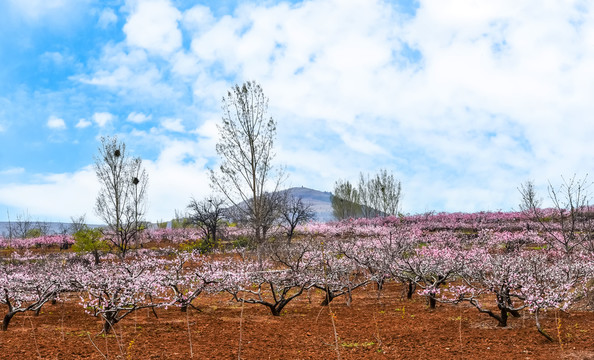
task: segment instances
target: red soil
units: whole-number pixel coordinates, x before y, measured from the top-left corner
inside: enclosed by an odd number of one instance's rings
[[[177,308],[157,309],[157,319],[150,310],[143,310],[129,316],[115,326],[115,334],[97,335],[103,326],[100,320],[84,313],[74,297],[64,303],[45,305],[40,315],[18,314],[13,320],[7,332],[0,333],[0,359],[191,359],[238,359],[239,350],[242,359],[559,359],[594,359],[594,313],[573,311],[569,314],[550,312],[542,315],[543,327],[557,340],[552,344],[536,331],[533,316],[524,311],[522,318],[511,318],[508,328],[497,328],[495,320],[468,306],[439,304],[436,310],[429,310],[423,297],[416,296],[411,300],[402,299],[400,286],[389,284],[378,302],[374,288],[356,291],[350,308],[341,297],[334,300],[330,308],[319,306],[324,295],[314,290],[288,304],[281,317],[273,317],[264,306],[248,304],[243,305],[229,301],[230,296],[223,294],[205,295],[194,302],[203,312],[192,310],[183,314]],[[334,314],[334,331],[329,310]]]

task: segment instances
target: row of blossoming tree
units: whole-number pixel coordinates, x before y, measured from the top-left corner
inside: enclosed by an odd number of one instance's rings
[[[31,311],[38,312],[46,302],[70,298],[64,294],[77,294],[80,303],[88,313],[104,320],[103,331],[107,332],[122,319],[139,309],[177,306],[186,311],[201,293],[225,292],[238,302],[266,306],[273,315],[279,315],[290,302],[312,288],[320,289],[325,295],[322,306],[343,295],[349,304],[354,291],[370,283],[375,284],[379,298],[387,281],[400,282],[409,298],[417,294],[425,296],[431,309],[438,303],[467,303],[494,319],[501,326],[507,326],[510,317],[517,317],[523,309],[533,313],[537,330],[550,340],[549,336],[540,324],[539,314],[550,309],[569,310],[575,302],[586,298],[591,290],[587,287],[594,277],[594,253],[585,233],[581,231],[572,238],[573,243],[562,243],[556,240],[562,235],[533,226],[529,230],[523,225],[521,231],[507,231],[490,227],[468,229],[462,225],[457,231],[428,229],[422,223],[396,218],[389,220],[344,221],[331,224],[311,224],[302,228],[300,238],[294,242],[279,241],[263,244],[258,251],[233,250],[216,257],[166,248],[159,251],[137,250],[124,260],[116,256],[106,256],[97,265],[87,257],[66,252],[53,255],[13,254],[3,260],[0,276],[1,303],[7,306],[2,327],[6,331],[12,318],[20,312]]]

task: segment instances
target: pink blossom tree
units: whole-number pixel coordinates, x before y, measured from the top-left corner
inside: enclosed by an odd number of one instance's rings
[[[77,271],[76,276],[76,281],[82,292],[80,296],[80,304],[84,307],[86,312],[94,316],[99,316],[104,319],[103,333],[109,333],[113,326],[128,315],[140,309],[147,308],[153,308],[167,304],[172,300],[167,297],[167,293],[159,277],[163,273],[159,272],[161,261],[153,256],[141,256],[128,261],[103,262],[98,266]]]
[[[48,259],[43,259],[37,258],[32,261],[28,259],[21,260],[13,258],[11,262],[0,265],[0,303],[7,306],[7,311],[4,316],[1,329],[3,331],[7,331],[10,322],[13,317],[20,312],[33,311],[38,312],[44,304],[53,299],[67,286],[67,280],[61,275],[64,270],[59,262]]]

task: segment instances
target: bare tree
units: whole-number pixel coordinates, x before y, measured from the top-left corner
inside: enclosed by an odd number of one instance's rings
[[[224,196],[252,227],[256,244],[260,244],[267,238],[267,232],[271,227],[272,215],[276,210],[277,202],[274,195],[268,194],[276,194],[284,177],[282,169],[273,166],[272,161],[274,157],[273,146],[276,133],[276,122],[267,115],[268,101],[261,88],[257,83],[249,81],[240,86],[236,85],[222,98],[222,125],[218,126],[220,138],[216,146],[216,151],[222,159],[222,163],[218,172],[211,169],[210,175],[212,187]]]
[[[594,207],[589,203],[590,195],[588,190],[591,185],[586,176],[578,180],[575,175],[568,180],[562,177],[562,182],[560,186],[556,187],[549,182],[547,189],[549,197],[553,204],[553,212],[547,214],[541,207],[542,202],[538,199],[534,185],[532,181],[528,181],[521,185],[519,189],[522,199],[520,206],[521,211],[531,220],[546,234],[545,238],[550,246],[558,246],[567,253],[571,252],[578,246],[594,252]]]
[[[8,227],[9,233],[10,238],[27,238],[30,233],[35,229],[34,223],[28,213],[24,214],[17,214],[16,220],[11,222],[9,217],[9,223]]]
[[[174,217],[171,221],[171,228],[176,229],[185,229],[191,227],[192,225],[189,219],[188,220],[188,215],[179,210],[176,209],[174,212]]]
[[[148,181],[148,174],[142,166],[142,160],[138,158],[131,158],[127,155],[125,143],[118,141],[117,137],[101,138],[101,145],[99,149],[99,156],[95,158],[95,171],[101,186],[96,202],[95,210],[97,215],[101,217],[107,226],[105,238],[113,244],[119,251],[122,258],[125,256],[136,236],[144,228],[143,221],[146,204],[146,192]]]
[[[364,217],[369,218],[380,216],[398,215],[401,196],[401,182],[396,179],[393,174],[384,169],[380,169],[380,171],[372,177],[360,173],[358,187],[353,186],[349,181],[338,180],[335,184],[334,193],[331,199],[334,217],[340,220],[348,218]]]
[[[304,202],[302,197],[293,196],[285,193],[284,205],[281,210],[282,224],[286,231],[289,244],[290,243],[294,235],[295,228],[300,224],[304,224],[314,219],[316,214],[311,205],[311,204]]]
[[[356,218],[362,216],[359,191],[348,181],[339,180],[335,182],[334,190],[331,200],[334,217],[339,220],[350,218]]]
[[[73,216],[71,216],[71,223],[69,226],[68,233],[73,234],[81,230],[83,230],[87,228],[86,219],[86,214],[84,214],[77,217]]]
[[[395,179],[393,174],[384,169],[380,169],[376,176],[372,181],[371,187],[374,191],[376,200],[374,208],[379,210],[384,216],[393,215],[398,215],[400,205],[401,193],[401,183],[399,180]]]
[[[49,223],[41,221],[36,221],[32,220],[30,215],[26,212],[22,214],[17,214],[15,221],[10,221],[10,216],[8,223],[8,233],[10,239],[15,238],[33,238],[47,235],[51,232],[51,227]]]
[[[205,235],[203,240],[206,241],[208,246],[211,246],[215,244],[221,232],[221,229],[224,225],[224,218],[227,210],[224,208],[225,200],[215,196],[207,196],[204,200],[198,201],[192,198],[188,208],[190,212],[189,217],[189,221],[194,225],[203,231]]]
[[[360,201],[361,205],[362,215],[368,218],[380,216],[398,215],[401,195],[401,182],[395,179],[393,174],[384,169],[381,169],[374,177],[365,177],[361,172],[358,188]]]

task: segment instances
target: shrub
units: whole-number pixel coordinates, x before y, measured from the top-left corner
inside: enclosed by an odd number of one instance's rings
[[[73,246],[73,250],[77,252],[91,252],[94,256],[95,260],[95,264],[99,264],[100,260],[100,252],[109,250],[108,244],[102,238],[102,233],[100,229],[96,228],[92,229],[85,226],[80,230],[73,234],[75,242]]]

